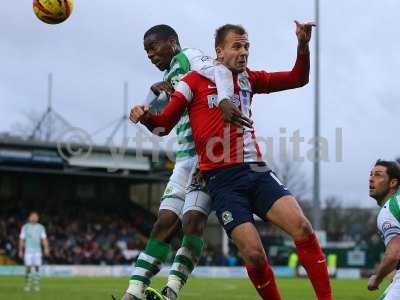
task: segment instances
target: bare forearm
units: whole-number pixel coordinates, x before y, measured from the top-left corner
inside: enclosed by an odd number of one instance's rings
[[[375,273],[379,282],[382,280],[390,273],[395,269],[400,260],[400,236],[395,236],[397,237],[392,238],[390,242],[388,244],[382,261],[377,269]]]
[[[24,240],[20,239],[19,242],[19,252],[23,252],[24,248]]]
[[[309,47],[309,43],[300,43],[299,41],[297,49],[298,54],[302,55],[306,55],[310,53]]]
[[[48,252],[49,250],[49,244],[47,239],[43,239],[42,241],[43,247],[45,252]]]
[[[378,280],[381,281],[389,274],[394,270],[399,262],[398,258],[396,256],[390,255],[385,254],[385,255],[382,261],[378,267],[375,273],[375,276],[376,274]]]

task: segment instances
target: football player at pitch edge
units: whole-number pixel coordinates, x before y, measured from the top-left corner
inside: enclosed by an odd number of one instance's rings
[[[378,160],[371,171],[369,181],[369,195],[376,200],[377,203],[381,208],[377,218],[377,223],[378,231],[384,242],[386,250],[383,258],[373,275],[369,278],[368,285],[368,289],[372,291],[378,289],[380,284],[386,276],[395,270],[397,270],[391,283],[385,291],[380,300],[396,300],[400,299],[400,211],[400,167],[398,163],[394,161],[390,161]]]
[[[32,290],[39,291],[40,289],[40,268],[42,264],[42,245],[45,256],[49,256],[49,246],[45,229],[43,225],[39,223],[39,216],[37,212],[31,212],[28,218],[29,222],[22,227],[19,238],[19,257],[24,259],[24,264],[26,268],[26,274],[25,276],[26,282],[24,290],[28,292]]]

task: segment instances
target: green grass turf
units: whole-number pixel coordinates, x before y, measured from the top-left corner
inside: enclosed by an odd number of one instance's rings
[[[0,300],[11,300],[98,300],[102,299],[111,300],[110,294],[114,294],[118,300],[127,286],[127,279],[123,278],[43,278],[41,284],[41,292],[23,292],[24,279],[21,277],[0,277]],[[191,278],[184,290],[180,299],[185,300],[195,299],[208,300],[237,299],[259,299],[255,291],[247,279],[222,279],[200,278]],[[388,283],[386,282],[378,292],[369,292],[366,288],[367,280],[333,280],[333,286],[336,300],[377,300]],[[314,299],[312,289],[310,283],[305,279],[278,279],[278,284],[284,300],[310,300]],[[157,278],[154,282],[153,286],[158,288],[165,282],[165,278]]]

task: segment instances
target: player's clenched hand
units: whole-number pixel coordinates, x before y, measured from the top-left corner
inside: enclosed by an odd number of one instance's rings
[[[151,90],[153,91],[156,96],[160,95],[160,93],[164,91],[165,92],[170,95],[174,92],[174,89],[170,82],[164,81],[160,82],[158,82],[154,84],[151,86]]]
[[[295,20],[296,28],[296,34],[298,39],[299,45],[305,45],[310,41],[312,32],[312,27],[314,27],[316,26],[315,22],[300,23],[299,21]]]
[[[239,127],[241,127],[245,126],[251,128],[252,128],[252,123],[253,123],[250,119],[243,115],[241,111],[229,100],[227,99],[223,99],[219,104],[219,109],[221,110],[223,117],[225,123],[231,123]]]
[[[24,255],[23,252],[24,251],[19,251],[18,254],[19,258],[21,258],[22,259]]]
[[[368,281],[368,290],[372,291],[375,290],[379,289],[379,284],[381,283],[377,280],[377,276],[376,275],[372,275],[372,277],[371,275]]]
[[[135,106],[131,109],[129,118],[133,123],[137,123],[145,118],[149,110],[148,106],[138,105],[136,106]]]
[[[44,250],[44,254],[47,258],[48,257],[50,256],[50,252],[48,248],[45,248]]]

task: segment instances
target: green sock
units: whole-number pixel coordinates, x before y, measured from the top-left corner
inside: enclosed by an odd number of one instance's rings
[[[160,270],[161,265],[166,259],[170,251],[170,245],[166,243],[161,242],[154,239],[150,239],[147,244],[145,250],[139,256],[136,262],[135,267],[129,282],[129,286],[127,292],[132,295],[141,299],[144,297],[144,291],[146,287],[150,285],[151,278],[157,274]]]
[[[171,288],[177,295],[187,281],[188,277],[192,272],[194,268],[197,264],[201,255],[204,243],[202,238],[192,235],[184,235],[182,242],[181,248],[177,252],[175,257],[174,262],[169,273],[168,281],[167,286]]]

